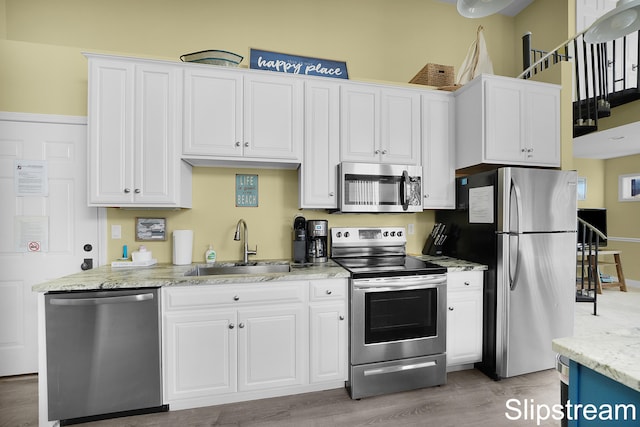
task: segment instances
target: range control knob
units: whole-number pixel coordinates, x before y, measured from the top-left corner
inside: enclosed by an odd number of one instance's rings
[[[395,231],[391,231],[390,233],[391,237],[394,237],[396,233]]]
[[[350,234],[349,232],[345,232],[344,235],[345,238],[347,238],[351,235]]]
[[[338,231],[337,233],[336,231],[336,237],[338,238],[342,237],[342,233]]]
[[[388,231],[384,231],[383,234],[384,237],[388,237],[389,233]]]
[[[400,237],[404,234],[403,233],[402,231],[398,231],[397,234],[398,237]]]

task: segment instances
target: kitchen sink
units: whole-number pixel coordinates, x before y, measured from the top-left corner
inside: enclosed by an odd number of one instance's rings
[[[289,263],[274,263],[256,262],[247,264],[241,263],[230,263],[210,266],[208,265],[199,265],[194,269],[184,274],[188,276],[228,275],[235,274],[258,274],[288,272],[290,272],[290,267]]]

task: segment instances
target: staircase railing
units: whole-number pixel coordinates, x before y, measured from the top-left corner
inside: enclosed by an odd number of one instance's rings
[[[578,225],[582,230],[582,239],[578,244],[578,267],[580,271],[576,278],[576,302],[588,302],[593,303],[593,315],[597,315],[597,286],[598,280],[596,275],[599,275],[598,262],[598,255],[600,240],[604,240],[608,238],[595,227],[578,217]]]
[[[611,108],[640,99],[640,71],[638,65],[640,58],[640,31],[610,42],[595,44],[584,43],[583,31],[548,52],[531,48],[531,32],[523,35],[523,72],[517,77],[527,79],[562,61],[574,60],[573,75],[574,86],[573,90],[574,128],[573,136],[577,137],[598,130],[598,118],[611,116]]]

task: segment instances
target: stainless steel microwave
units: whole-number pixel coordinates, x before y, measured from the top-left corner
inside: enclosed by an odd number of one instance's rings
[[[343,212],[419,212],[423,211],[422,202],[422,170],[421,166],[357,163],[344,162],[338,165],[339,191],[339,209]]]

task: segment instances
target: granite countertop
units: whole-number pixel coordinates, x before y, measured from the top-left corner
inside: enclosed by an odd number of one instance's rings
[[[199,265],[206,265],[201,263],[179,266],[168,263],[162,263],[147,267],[132,267],[114,268],[108,265],[66,276],[33,286],[32,290],[38,292],[97,290],[128,288],[205,285],[243,283],[257,283],[275,281],[312,280],[335,278],[349,278],[349,272],[331,260],[326,263],[292,267],[290,272],[250,274],[239,274],[196,276],[185,276],[185,273],[195,269]],[[433,262],[447,268],[449,272],[476,270],[483,270],[488,267],[479,264],[442,256],[433,256],[417,255],[420,259]],[[264,263],[288,263],[288,260],[263,260]],[[233,265],[233,262],[216,262],[215,266]]]
[[[434,263],[447,268],[448,272],[474,271],[475,270],[487,270],[488,266],[469,261],[467,261],[440,255],[439,256],[429,255],[414,255],[415,257],[425,261],[433,262]]]
[[[640,354],[640,328],[627,329],[582,336],[558,338],[553,340],[552,345],[553,350],[562,355],[611,379],[640,392],[640,366],[638,362],[638,354]]]

